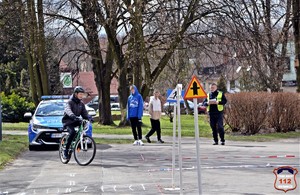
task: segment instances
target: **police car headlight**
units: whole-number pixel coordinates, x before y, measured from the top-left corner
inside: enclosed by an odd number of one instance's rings
[[[33,124],[32,129],[35,130],[41,129],[45,127],[44,126],[36,124]]]

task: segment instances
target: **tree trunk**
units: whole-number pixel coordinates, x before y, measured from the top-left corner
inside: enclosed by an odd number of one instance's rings
[[[37,37],[38,39],[37,44],[39,68],[39,72],[41,76],[42,90],[42,94],[45,95],[49,95],[49,81],[48,77],[46,60],[45,49],[45,44],[44,25],[43,5],[43,0],[38,0],[37,2],[38,18],[38,22],[36,23],[37,27]]]
[[[118,70],[119,75],[118,78],[119,85],[118,90],[119,99],[121,112],[121,119],[119,125],[120,126],[124,126],[129,124],[126,118],[127,116],[127,101],[129,94],[129,89],[128,74],[127,67],[128,69],[128,64],[124,64],[129,60],[125,60],[125,56],[124,55],[120,44],[117,38],[116,33],[117,29],[116,26],[107,24],[102,14],[98,12],[97,15],[99,19],[104,25],[104,26],[107,36],[108,41],[111,49],[112,55],[114,57]]]
[[[129,123],[126,118],[127,118],[127,102],[129,94],[128,82],[127,78],[126,74],[127,76],[126,66],[125,68],[123,64],[123,68],[119,69],[119,73],[120,71],[118,82],[119,80],[119,85],[118,89],[119,99],[121,111],[121,120],[119,124],[119,126],[124,126],[129,124]]]
[[[38,39],[37,20],[35,10],[35,4],[34,0],[28,0],[27,3],[28,12],[29,26],[30,37],[31,53],[33,62],[33,66],[34,78],[30,78],[33,79],[36,85],[36,92],[39,99],[39,101],[43,93],[41,82],[41,76],[47,76],[45,75],[41,75],[39,70],[38,57],[37,52],[38,54],[38,46],[37,48]]]
[[[103,63],[103,60],[100,48],[100,44],[98,36],[98,25],[95,18],[96,14],[97,2],[93,1],[81,0],[82,8],[81,13],[83,18],[84,24],[84,29],[87,35],[87,38],[92,60],[94,75],[99,97],[99,123],[106,125],[109,125],[113,124],[111,115],[110,98],[110,88],[112,69],[112,61],[108,60],[108,63]],[[111,58],[107,56],[107,60]]]
[[[30,80],[30,90],[33,101],[36,104],[34,105],[38,105],[39,102],[38,97],[36,91],[36,87],[34,78],[33,63],[33,57],[31,51],[31,44],[32,40],[30,39],[28,40],[29,33],[31,28],[30,29],[30,24],[31,24],[26,16],[25,11],[25,4],[22,3],[22,0],[19,0],[18,3],[18,7],[20,15],[22,28],[22,35],[24,43],[28,65],[29,74]]]
[[[293,0],[293,16],[294,16],[293,20],[293,24],[295,41],[295,60],[297,67],[296,66],[297,91],[298,92],[300,93],[300,5],[299,0]]]

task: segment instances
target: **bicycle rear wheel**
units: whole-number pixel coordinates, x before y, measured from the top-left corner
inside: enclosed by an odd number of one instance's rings
[[[82,145],[80,140],[77,141],[74,150],[74,157],[77,163],[82,166],[85,166],[91,163],[93,160],[95,156],[96,152],[96,146],[95,142],[92,137],[88,136],[89,135],[84,135],[82,141]]]
[[[67,159],[63,158],[63,153],[65,148],[65,144],[67,140],[68,135],[67,134],[63,136],[60,141],[59,148],[59,155],[60,159],[63,164],[67,164],[68,163],[70,159]]]

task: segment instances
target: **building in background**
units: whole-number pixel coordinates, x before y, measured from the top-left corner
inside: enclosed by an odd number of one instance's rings
[[[297,86],[296,77],[295,58],[295,49],[294,42],[289,42],[287,46],[287,69],[284,75],[283,74],[282,86],[282,90],[288,92],[296,92]]]
[[[63,61],[61,61],[60,66],[60,70],[62,75],[72,75],[72,87],[68,86],[63,89],[63,95],[68,95],[73,93],[73,91],[74,87],[78,86],[82,86],[84,88],[88,95],[83,101],[86,103],[90,101],[96,96],[98,95],[98,93],[94,77],[94,72],[92,71],[77,71],[68,67]],[[113,78],[110,85],[110,95],[118,95],[118,86],[119,86],[117,78]]]

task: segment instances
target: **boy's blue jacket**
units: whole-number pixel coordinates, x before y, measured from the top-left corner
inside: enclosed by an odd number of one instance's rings
[[[139,92],[138,91],[137,87],[134,84],[133,86],[135,90],[134,94],[132,94],[128,97],[127,108],[127,119],[134,117],[138,117],[136,118],[141,119],[143,115],[143,99]]]

